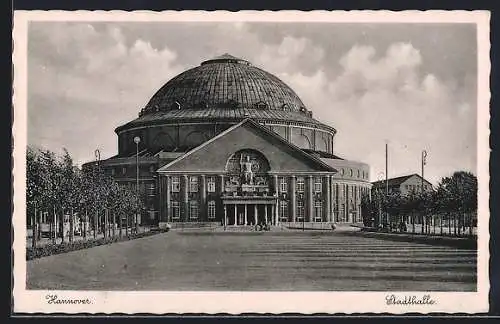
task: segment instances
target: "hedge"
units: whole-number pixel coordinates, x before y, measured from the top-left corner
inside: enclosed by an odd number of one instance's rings
[[[70,252],[94,247],[102,245],[131,240],[149,236],[164,232],[168,232],[168,229],[159,229],[159,230],[130,234],[127,236],[117,237],[119,236],[114,237],[75,241],[71,243],[67,242],[59,244],[49,244],[35,248],[31,247],[26,247],[26,260],[31,260],[52,255]]]

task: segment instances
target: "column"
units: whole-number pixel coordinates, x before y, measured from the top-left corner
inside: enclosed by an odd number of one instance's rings
[[[234,226],[237,226],[238,225],[237,222],[238,224],[237,219],[237,204],[235,204],[234,207]]]
[[[158,197],[159,204],[158,207],[159,216],[158,223],[159,224],[165,221],[166,217],[166,212],[165,208],[166,202],[164,194],[165,190],[164,185],[164,179],[165,179],[163,175],[158,175],[157,179]]]
[[[227,207],[224,203],[224,227],[227,226]]]
[[[308,214],[306,220],[307,222],[307,220],[311,222],[313,221],[314,209],[314,199],[313,194],[314,180],[312,175],[308,175],[308,191],[307,195],[308,195],[306,200],[308,204]]]
[[[257,204],[254,204],[254,225],[256,225],[258,221],[258,211]]]
[[[167,176],[165,180],[166,181],[162,181],[166,187],[164,191],[165,191],[166,199],[166,222],[170,222],[172,221],[172,217],[171,212],[172,214],[171,201],[171,177],[169,176]]]
[[[335,183],[334,176],[332,176],[330,177],[331,197],[331,204],[330,202],[331,208],[331,220],[332,222],[336,222],[335,215],[335,211],[336,207],[338,210],[337,199],[337,194],[335,188],[336,184]]]
[[[279,194],[278,179],[277,175],[273,175],[273,182],[275,190],[275,196],[278,196]]]
[[[188,193],[189,185],[189,180],[187,175],[183,175],[182,178],[182,191],[183,189],[182,210],[181,221],[188,221],[188,207],[189,199]]]
[[[291,216],[291,220],[292,222],[296,222],[296,178],[295,176],[291,176],[290,179],[289,183],[290,183],[289,189],[290,191],[290,198],[291,204],[290,208]]]
[[[220,175],[220,190],[221,196],[224,192],[224,188],[225,190],[224,185],[224,175]]]
[[[272,215],[274,215],[274,224],[275,226],[278,225],[278,216],[277,209],[278,211],[277,205],[272,204],[274,205],[271,206],[272,211]]]
[[[327,176],[323,178],[326,183],[325,187],[327,187],[323,196],[323,200],[325,205],[325,218],[324,216],[325,221],[329,222],[333,221],[331,219],[331,193],[330,176]]]
[[[264,212],[265,222],[267,225],[268,221],[268,207],[266,203],[264,206]]]
[[[244,204],[244,225],[248,225],[247,214],[247,204]]]
[[[207,207],[206,198],[206,191],[207,193],[206,186],[206,177],[205,175],[201,175],[200,177],[201,183],[201,201],[200,206],[201,211],[200,220],[203,221],[207,221],[208,219],[207,210],[206,205]]]

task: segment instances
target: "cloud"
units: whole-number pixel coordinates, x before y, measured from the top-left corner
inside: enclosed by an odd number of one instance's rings
[[[302,37],[298,38],[290,36],[285,36],[279,44],[264,44],[260,49],[259,53],[256,57],[255,64],[269,67],[276,73],[282,73],[296,69],[303,69],[307,67],[303,65],[316,66],[324,58],[324,50],[320,47],[314,46],[310,40]]]
[[[149,42],[139,39],[127,46],[123,32],[114,26],[97,31],[91,24],[48,24],[42,28],[32,29],[29,64],[29,100],[30,122],[29,142],[36,145],[62,148],[61,139],[74,144],[81,138],[87,138],[89,147],[100,147],[105,155],[110,156],[116,154],[116,139],[111,132],[117,126],[136,117],[139,110],[162,84],[186,68],[176,63],[177,53],[167,47],[157,50]],[[72,151],[77,161],[85,161],[88,157],[88,153],[80,150]],[[57,123],[57,128],[49,128],[43,123],[52,122],[38,116],[52,115]],[[87,126],[75,125],[77,115],[80,123]],[[65,136],[58,140],[56,134]]]
[[[347,24],[262,24],[241,22],[233,23],[53,23],[39,22],[31,25],[29,32],[29,143],[57,150],[66,146],[79,162],[92,159],[95,147],[101,148],[103,158],[117,153],[116,136],[111,132],[114,128],[136,117],[138,112],[161,85],[180,72],[198,65],[202,61],[225,52],[247,59],[255,65],[276,75],[292,87],[318,119],[336,128],[335,151],[341,156],[371,164],[373,181],[384,168],[384,142],[389,139],[390,176],[406,173],[420,172],[420,151],[425,148],[429,153],[426,174],[434,183],[442,176],[459,169],[476,170],[476,109],[475,30],[466,26],[436,26],[405,24],[399,26]]]
[[[356,44],[338,60],[342,70],[336,78],[329,78],[320,68],[313,75],[305,75],[301,73],[280,73],[279,76],[293,87],[300,95],[308,107],[314,111],[317,118],[337,128],[335,149],[341,156],[370,163],[373,175],[384,170],[385,142],[389,141],[390,153],[390,177],[408,173],[420,172],[420,151],[426,149],[429,153],[428,177],[436,183],[442,175],[458,169],[466,169],[475,170],[475,135],[475,122],[474,97],[455,96],[456,89],[451,87],[431,73],[424,74],[422,70],[423,61],[419,51],[409,43],[392,43],[380,57],[374,47]]]

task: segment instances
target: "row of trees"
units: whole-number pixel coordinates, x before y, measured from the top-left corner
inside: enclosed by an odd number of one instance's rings
[[[105,237],[116,234],[115,229],[117,225],[121,237],[123,224],[127,235],[133,220],[143,207],[142,201],[138,196],[135,189],[120,186],[104,173],[97,163],[94,167],[84,170],[77,167],[66,149],[61,157],[48,150],[40,150],[28,147],[27,152],[27,223],[31,224],[33,233],[32,243],[34,247],[41,234],[40,230],[42,215],[46,215],[50,236],[55,241],[59,235],[65,241],[65,215],[69,215],[69,242],[73,241],[75,230],[75,222],[79,222],[84,238],[91,229],[95,238],[98,232],[103,232]]]
[[[361,206],[364,225],[370,227],[380,227],[390,230],[407,230],[407,224],[411,225],[413,233],[417,224],[420,228],[421,233],[431,233],[431,226],[436,233],[436,225],[441,234],[445,231],[449,234],[459,235],[471,233],[476,225],[477,203],[477,178],[471,172],[459,171],[448,177],[442,178],[436,189],[431,191],[415,192],[403,196],[398,192],[392,192],[387,195],[383,192],[375,192],[371,196],[363,196]]]

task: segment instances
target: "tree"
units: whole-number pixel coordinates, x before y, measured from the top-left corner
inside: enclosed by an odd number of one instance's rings
[[[469,216],[477,210],[477,177],[470,172],[462,171],[457,171],[450,177],[446,177],[441,180],[438,186],[439,197],[445,201],[439,204],[449,212],[453,213],[453,217],[455,225],[455,232],[459,235],[462,228],[464,229],[467,224],[465,216],[468,212]],[[471,233],[472,229],[473,223],[470,216],[468,224]]]
[[[127,234],[130,217],[140,212],[144,207],[143,201],[137,194],[135,187],[119,186],[112,178],[105,175],[102,168],[98,165],[82,170],[75,166],[69,153],[66,149],[61,157],[48,150],[37,150],[27,147],[27,186],[26,190],[27,204],[27,217],[32,218],[34,240],[33,247],[36,243],[37,231],[36,227],[38,211],[49,212],[51,216],[48,220],[50,224],[50,236],[55,243],[57,235],[57,223],[62,231],[60,231],[64,240],[64,210],[70,211],[70,241],[73,241],[74,229],[74,212],[76,208],[83,224],[83,234],[86,239],[88,215],[94,215],[93,227],[96,238],[99,224],[99,213],[105,212],[103,228],[110,229],[108,225],[111,214],[115,225],[115,216],[119,217],[121,235],[121,223],[124,215],[127,219]],[[106,236],[111,231],[105,231]]]
[[[73,160],[70,155],[68,151],[64,148],[64,154],[60,165],[61,173],[60,197],[61,201],[61,205],[63,213],[62,224],[63,231],[62,233],[62,237],[64,240],[64,234],[65,230],[64,225],[64,210],[70,210],[70,216],[69,220],[70,224],[69,233],[69,241],[72,242],[74,233],[74,208],[78,205],[79,201],[79,188],[78,169],[74,165]]]
[[[38,152],[30,147],[28,147],[26,155],[27,161],[26,169],[27,175],[26,181],[27,217],[27,224],[31,218],[32,234],[32,246],[36,248],[36,244],[39,234],[38,221],[39,223],[38,215],[38,211],[41,206],[43,189],[41,167]]]
[[[378,210],[377,206],[377,198],[371,199],[369,194],[363,194],[361,198],[361,212],[364,226],[367,227],[374,227],[378,224],[377,219],[377,214]]]

